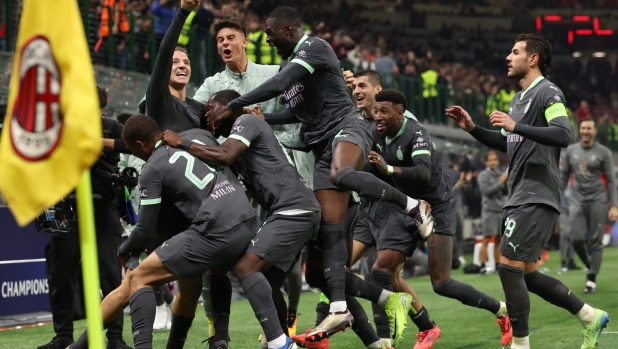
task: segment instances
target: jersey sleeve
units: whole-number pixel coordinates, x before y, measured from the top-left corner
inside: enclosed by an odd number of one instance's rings
[[[240,141],[249,147],[252,142],[259,137],[262,132],[262,129],[258,123],[260,119],[254,115],[246,114],[238,118],[233,125],[229,138],[235,139]]]
[[[548,124],[554,119],[558,117],[563,116],[567,117],[567,114],[565,106],[566,102],[563,92],[557,87],[553,84],[550,84],[543,87],[543,89],[540,94],[541,102],[543,109],[545,118]]]
[[[415,165],[420,161],[424,162],[431,163],[432,144],[431,139],[427,131],[423,129],[419,129],[419,130],[415,132],[412,142],[411,157]]]
[[[309,38],[301,44],[295,56],[290,63],[295,63],[300,65],[307,69],[312,74],[318,69],[322,68],[328,64],[328,57],[327,50],[330,49],[324,42],[315,38]]]
[[[152,163],[146,163],[144,166],[138,180],[138,185],[140,193],[140,205],[153,205],[161,203],[162,193],[162,177],[158,171],[154,168]]]

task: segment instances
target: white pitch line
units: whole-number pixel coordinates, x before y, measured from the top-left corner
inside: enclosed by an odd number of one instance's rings
[[[605,331],[601,333],[606,334],[618,334],[618,332],[614,331],[615,332],[609,331]]]

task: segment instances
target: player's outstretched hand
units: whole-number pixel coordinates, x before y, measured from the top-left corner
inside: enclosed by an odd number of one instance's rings
[[[618,220],[618,208],[614,206],[612,206],[609,211],[608,213],[608,217],[610,221],[614,221]]]
[[[184,140],[176,133],[168,129],[163,133],[163,137],[162,140],[164,145],[167,145],[174,148],[178,148],[182,142]]]
[[[265,120],[265,117],[262,111],[261,105],[260,104],[256,104],[251,110],[251,114],[255,115],[262,119],[263,120]]]
[[[208,122],[210,129],[213,134],[217,131],[216,130],[220,125],[222,121],[223,120],[230,116],[232,113],[227,106],[225,106],[213,111],[207,113]]]
[[[351,89],[353,85],[354,78],[354,74],[352,71],[348,70],[344,71],[344,78],[346,83],[346,87],[349,89]]]
[[[453,106],[445,110],[447,116],[456,122],[457,125],[466,132],[470,132],[474,129],[475,125],[470,116],[462,107],[458,106]]]
[[[382,174],[387,174],[388,169],[388,165],[386,163],[384,159],[381,155],[374,151],[371,151],[369,155],[368,156],[370,163],[374,164]]]
[[[184,10],[188,11],[192,11],[196,10],[199,6],[200,0],[181,0],[181,4],[180,7]]]
[[[496,127],[502,127],[505,131],[509,132],[513,132],[516,124],[510,117],[509,115],[503,112],[499,111],[495,111],[490,114],[489,118],[492,125]]]

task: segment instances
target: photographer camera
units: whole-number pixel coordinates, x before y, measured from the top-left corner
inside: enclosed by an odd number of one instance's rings
[[[121,266],[116,254],[117,250],[121,243],[123,229],[120,222],[118,195],[124,183],[122,174],[116,170],[120,156],[119,152],[128,152],[121,139],[122,125],[115,120],[102,117],[104,151],[91,170],[94,210],[101,290],[104,297],[121,284]],[[57,335],[48,343],[37,348],[39,349],[64,349],[74,342],[73,335],[73,316],[77,269],[81,260],[77,224],[74,220],[67,225],[71,228],[61,231],[51,231],[52,235],[47,251],[47,260],[54,330]],[[108,349],[130,349],[122,339],[123,322],[122,313],[114,321],[107,326]],[[104,88],[97,85],[101,111],[106,107],[108,95]],[[65,207],[72,201],[71,196],[63,201]],[[48,217],[54,219],[59,217]]]

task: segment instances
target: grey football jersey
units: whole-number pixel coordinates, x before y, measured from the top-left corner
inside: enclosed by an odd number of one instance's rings
[[[545,204],[553,207],[557,212],[561,212],[561,183],[559,167],[559,161],[561,148],[556,146],[546,146],[514,133],[508,133],[502,129],[502,133],[507,139],[507,151],[509,159],[509,175],[508,182],[509,194],[505,207],[519,206],[525,204]],[[518,92],[511,101],[508,114],[515,122],[536,127],[548,127],[553,117],[558,117],[563,115],[550,115],[546,117],[546,109],[557,103],[566,103],[562,91],[551,82],[541,76],[530,85],[527,90]]]
[[[309,37],[305,35],[298,43],[289,59],[281,64],[283,68],[288,64],[300,64],[311,73],[292,85],[288,90],[284,92],[283,96],[296,117],[302,124],[301,132],[305,143],[310,144],[315,144],[327,139],[334,134],[337,125],[349,118],[360,115],[360,113],[351,100],[348,93],[341,64],[329,43],[316,37]]]
[[[239,117],[233,125],[229,138],[239,140],[248,147],[235,161],[234,168],[245,185],[262,207],[271,213],[285,210],[298,209],[317,211],[321,210],[313,193],[306,181],[299,175],[290,158],[274,134],[273,130],[265,121],[251,114],[246,114]]]
[[[402,126],[398,134],[391,139],[378,137],[376,132],[374,150],[382,155],[388,165],[400,167],[413,167],[423,162],[429,165],[431,169],[431,176],[429,181],[425,186],[400,177],[392,177],[395,186],[405,194],[416,199],[421,199],[433,204],[449,201],[453,198],[451,190],[453,182],[450,178],[458,176],[453,169],[440,165],[430,136],[425,127],[417,121],[404,116]]]
[[[614,175],[613,158],[610,150],[606,147],[596,142],[590,147],[585,147],[579,142],[570,146],[562,153],[562,176],[563,186],[569,180],[569,176],[572,172],[574,176],[574,181],[570,198],[571,202],[578,204],[597,202],[607,202],[607,192],[608,192],[612,206],[617,206],[616,189],[614,183]],[[603,175],[607,182],[607,191],[602,179]]]
[[[139,178],[139,184],[140,196],[142,205],[157,203],[163,199],[174,204],[182,213],[186,217],[199,227],[199,231],[203,233],[215,233],[225,231],[246,220],[255,216],[255,212],[250,205],[242,187],[230,169],[226,167],[218,168],[206,164],[184,150],[169,147],[158,143],[150,158],[144,165]],[[219,144],[211,133],[200,129],[193,129],[178,133],[181,137],[202,144],[215,146]]]

